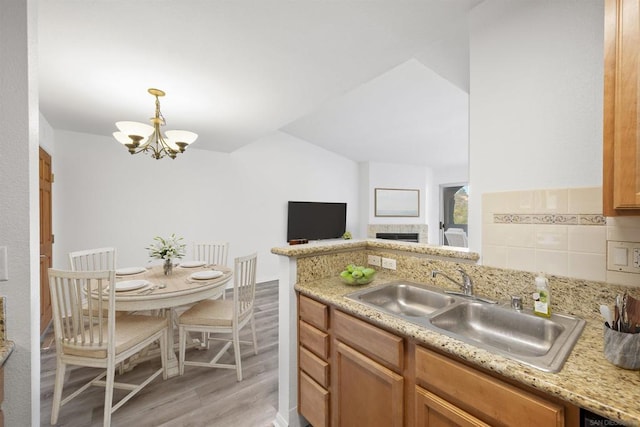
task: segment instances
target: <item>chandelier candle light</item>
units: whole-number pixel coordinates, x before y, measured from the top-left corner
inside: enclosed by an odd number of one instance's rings
[[[192,132],[184,130],[167,130],[164,137],[161,132],[160,127],[166,125],[165,119],[160,110],[160,106],[159,97],[164,96],[165,92],[158,89],[151,88],[147,91],[156,98],[155,117],[151,118],[152,126],[139,122],[125,121],[115,122],[119,131],[113,133],[114,138],[129,149],[127,150],[133,155],[141,152],[148,153],[155,159],[160,159],[166,156],[175,159],[177,154],[184,152],[187,146],[194,142],[197,139],[198,135]]]

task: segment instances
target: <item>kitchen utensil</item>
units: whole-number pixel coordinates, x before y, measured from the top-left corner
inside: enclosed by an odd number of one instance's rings
[[[613,323],[614,319],[610,309],[607,305],[602,304],[601,306],[600,304],[600,312],[604,319],[607,324],[608,327],[613,328]]]
[[[627,308],[626,306],[630,330],[629,332],[634,333],[640,333],[640,300],[637,299],[630,295],[628,295],[627,300]]]
[[[622,297],[619,293],[616,297],[615,304],[615,319],[614,321],[616,325],[615,330],[621,332],[622,322],[621,315],[622,317]]]
[[[625,292],[622,299],[622,308],[621,312],[622,324],[622,331],[628,333],[630,328],[627,307],[628,294]]]

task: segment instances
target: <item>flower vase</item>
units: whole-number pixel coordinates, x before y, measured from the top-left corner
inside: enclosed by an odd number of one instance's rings
[[[169,258],[165,260],[163,267],[164,271],[164,275],[170,275],[172,272],[173,267],[173,263],[171,259]]]

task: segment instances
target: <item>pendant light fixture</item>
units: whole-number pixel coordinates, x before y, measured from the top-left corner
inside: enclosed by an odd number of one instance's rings
[[[151,125],[138,122],[126,121],[116,122],[116,126],[120,131],[113,133],[114,138],[126,147],[131,154],[146,153],[157,160],[167,156],[175,160],[177,154],[184,152],[187,146],[194,142],[197,139],[198,135],[192,132],[184,130],[170,130],[166,131],[164,137],[160,129],[161,126],[165,126],[165,119],[160,110],[160,106],[159,97],[165,96],[165,92],[159,89],[149,88],[148,92],[155,97],[156,101],[155,117],[151,118]]]

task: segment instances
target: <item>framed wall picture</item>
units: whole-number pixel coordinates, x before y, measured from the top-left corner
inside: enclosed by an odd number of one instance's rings
[[[420,198],[418,189],[402,189],[380,188],[375,188],[375,217],[420,217]]]

